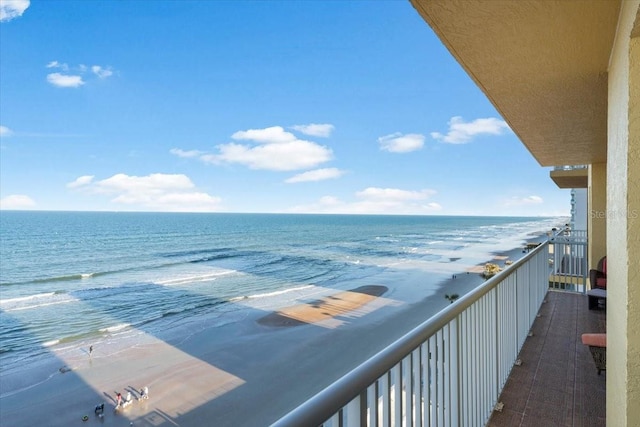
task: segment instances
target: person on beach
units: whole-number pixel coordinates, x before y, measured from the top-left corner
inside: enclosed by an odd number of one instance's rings
[[[146,399],[148,399],[148,387],[146,386],[140,390],[140,395],[139,400]]]
[[[91,358],[93,350],[93,346],[91,345],[90,344],[89,351],[89,355]]]
[[[127,394],[126,398],[122,406],[124,408],[128,406],[132,403],[132,395],[130,391]]]
[[[116,395],[116,409],[120,408],[122,404],[122,396],[120,392],[117,392]]]
[[[103,414],[104,410],[104,403],[100,403],[102,404],[97,405],[94,410],[95,415],[98,415]]]

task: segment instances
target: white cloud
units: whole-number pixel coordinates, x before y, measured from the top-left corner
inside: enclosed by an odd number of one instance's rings
[[[313,168],[332,159],[334,154],[331,149],[313,142],[299,139],[279,126],[260,129],[252,129],[245,131],[239,131],[233,134],[232,138],[236,140],[246,140],[251,141],[255,144],[243,144],[234,142],[217,146],[219,154],[204,154],[200,156],[201,160],[207,163],[218,164],[222,163],[241,164],[253,169],[280,171],[289,171]]]
[[[165,174],[157,173],[142,177],[134,176],[130,176],[121,173],[96,183],[96,185],[101,191],[109,193],[111,192],[142,193],[148,194],[152,193],[159,194],[171,190],[190,190],[195,186],[187,176],[180,174]]]
[[[290,171],[314,168],[333,159],[333,151],[329,148],[310,141],[299,139],[293,134],[284,130],[280,125],[261,129],[252,129],[235,132],[231,137],[237,141],[248,141],[247,143],[239,142],[232,142],[216,146],[218,153],[206,153],[196,150],[184,150],[175,147],[169,151],[173,154],[185,158],[198,158],[205,163],[214,164],[240,164],[252,169],[279,171]],[[304,177],[292,177],[290,182],[301,182],[295,180],[319,180],[318,176],[308,175]]]
[[[405,153],[419,150],[423,147],[425,138],[424,135],[418,134],[409,134],[403,135],[400,133],[395,133],[378,138],[381,150],[396,153]]]
[[[46,68],[53,69],[58,69],[64,72],[64,74],[59,72],[47,74],[47,81],[55,86],[62,87],[73,87],[75,88],[86,84],[85,77],[91,77],[92,74],[101,79],[104,79],[113,75],[114,73],[111,67],[107,67],[96,65],[89,67],[83,64],[70,68],[68,64],[53,60],[46,65]]]
[[[66,186],[73,188],[81,187],[94,193],[112,196],[111,203],[128,206],[138,210],[165,211],[170,212],[213,212],[221,210],[221,199],[197,190],[188,176],[180,174],[167,174],[157,173],[144,176],[131,176],[121,173],[100,181],[93,181],[93,177],[83,176]]]
[[[181,149],[175,148],[174,148],[170,150],[170,153],[182,158],[192,158],[197,157],[203,154],[201,151],[195,150],[190,150],[186,151]]]
[[[36,205],[35,201],[28,196],[24,195],[10,195],[0,200],[0,210],[16,210],[29,209],[35,207]]]
[[[110,76],[113,75],[113,71],[109,68],[104,68],[98,65],[94,65],[91,67],[91,71],[100,78],[105,78]],[[81,65],[81,70],[87,69],[86,68],[86,67]]]
[[[30,0],[0,0],[0,22],[7,22],[13,19],[21,16],[30,5]]]
[[[314,181],[321,181],[325,180],[338,178],[343,175],[344,175],[345,171],[342,171],[336,168],[323,168],[309,171],[299,174],[285,180],[285,183],[294,183]]]
[[[0,125],[0,137],[6,137],[11,135],[12,133],[12,132],[8,127]]]
[[[220,154],[208,158],[216,162],[222,162],[242,164],[252,169],[259,169],[281,171],[290,171],[311,168],[332,159],[332,150],[308,141],[296,140],[285,143],[275,143],[253,147],[232,143],[218,146]]]
[[[261,129],[251,129],[244,131],[235,132],[232,136],[233,139],[238,140],[249,140],[261,143],[271,144],[276,143],[285,143],[295,141],[298,139],[291,133],[285,131],[280,125],[267,128]]]
[[[533,195],[531,196],[529,196],[523,199],[523,202],[526,204],[538,204],[543,203],[543,201],[542,197]]]
[[[342,203],[337,197],[331,196],[325,196],[320,199],[318,203],[322,206],[338,206],[343,205],[343,201]]]
[[[543,200],[542,197],[534,195],[524,197],[513,197],[505,201],[504,204],[505,207],[521,206],[528,205],[542,204]]]
[[[76,188],[86,186],[90,184],[93,180],[95,176],[89,175],[85,176],[82,176],[78,178],[74,181],[67,184],[66,187],[69,188]]]
[[[59,87],[71,87],[75,88],[85,84],[81,76],[77,75],[65,75],[58,73],[52,73],[47,75],[47,81],[53,85]]]
[[[449,129],[446,135],[436,132],[432,132],[431,135],[434,139],[453,144],[462,144],[470,142],[475,136],[484,134],[495,135],[500,135],[510,129],[505,121],[495,118],[482,118],[474,120],[470,122],[466,122],[459,116],[455,116],[450,119],[449,123]]]
[[[46,66],[46,68],[59,68],[63,70],[63,71],[67,71],[69,70],[69,66],[65,63],[60,63],[59,61],[53,60],[55,61],[50,61]]]
[[[156,211],[173,212],[213,212],[220,211],[220,205],[221,199],[202,192],[179,193],[176,192],[172,193],[160,194],[153,197],[144,197],[139,194],[125,193],[114,198],[111,202],[127,205],[133,205]]]
[[[436,193],[435,191],[429,189],[418,191],[410,191],[397,189],[383,188],[370,187],[355,194],[358,198],[370,200],[408,201],[413,200],[423,200],[428,198]]]
[[[329,137],[335,128],[332,124],[308,124],[304,125],[295,125],[290,127],[306,135],[314,136],[319,137]]]
[[[417,191],[370,187],[355,194],[356,201],[346,202],[332,196],[321,197],[315,204],[298,206],[291,208],[291,212],[346,214],[409,214],[414,215],[429,214],[442,210],[442,206],[435,202],[428,202],[428,199],[436,193],[434,190],[428,189]]]
[[[438,211],[442,210],[442,206],[438,203],[434,202],[430,202],[425,205],[424,206],[425,209],[429,211]]]

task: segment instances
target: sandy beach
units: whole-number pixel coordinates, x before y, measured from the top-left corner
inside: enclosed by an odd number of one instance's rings
[[[18,392],[4,394],[0,401],[0,425],[5,426],[205,426],[266,426],[429,317],[426,313],[433,313],[450,303],[444,296],[456,293],[462,295],[484,281],[475,269],[461,266],[460,271],[440,284],[436,293],[423,298],[417,292],[415,301],[397,301],[393,283],[378,283],[342,291],[308,302],[270,312],[255,309],[242,320],[213,328],[207,326],[206,319],[188,327],[170,339],[160,339],[144,332],[139,344],[131,348],[107,348],[95,347],[90,357],[87,351],[55,359],[60,369],[51,373],[47,380],[39,382],[42,373],[23,372],[20,376],[3,375],[4,389],[23,389]],[[486,262],[495,262],[504,267],[507,260],[515,260],[524,255],[521,247]],[[133,403],[114,413],[116,392],[133,394]],[[105,403],[104,417],[97,417],[92,410],[101,401]],[[149,386],[149,399],[138,401],[139,389]]]

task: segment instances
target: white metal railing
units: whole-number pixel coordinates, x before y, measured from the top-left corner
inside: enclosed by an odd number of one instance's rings
[[[548,289],[549,263],[548,242],[544,242],[521,259],[438,313],[298,407],[274,423],[273,427],[296,427],[389,426],[406,427],[449,426],[484,426],[489,419]]]
[[[588,243],[586,230],[573,230],[566,228],[555,233],[549,238],[550,252],[549,262],[550,266],[549,287],[553,289],[583,293],[587,292],[588,262]]]
[[[554,170],[568,170],[585,169],[589,166],[587,165],[564,165],[562,166],[554,166]]]

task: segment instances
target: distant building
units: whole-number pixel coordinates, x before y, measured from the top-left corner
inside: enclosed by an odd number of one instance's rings
[[[588,197],[586,188],[575,188],[571,190],[571,216],[570,225],[572,230],[587,230],[588,207]]]

